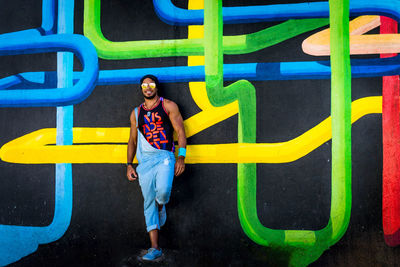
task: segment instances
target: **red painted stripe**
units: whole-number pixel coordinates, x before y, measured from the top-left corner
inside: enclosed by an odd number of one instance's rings
[[[396,246],[400,244],[400,167],[400,124],[399,89],[400,85],[399,80],[399,75],[395,76],[389,76],[383,77],[382,104],[382,116],[383,160],[383,169],[382,180],[383,187],[382,198],[382,213],[383,229],[386,243],[390,246]],[[397,22],[390,18],[385,17],[381,17],[380,34],[391,33],[397,33]],[[388,57],[392,57],[398,54],[382,54],[380,58]]]
[[[392,247],[393,247],[397,246],[400,242],[400,229],[394,233],[390,235],[386,235],[385,233],[384,237],[386,244]]]

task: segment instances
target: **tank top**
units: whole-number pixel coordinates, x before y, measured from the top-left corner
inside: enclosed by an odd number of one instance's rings
[[[138,111],[138,129],[143,135],[146,139],[154,148],[166,150],[174,152],[175,148],[173,140],[173,128],[167,112],[164,107],[164,99],[160,96],[160,101],[155,107],[150,110],[147,109],[141,104]]]

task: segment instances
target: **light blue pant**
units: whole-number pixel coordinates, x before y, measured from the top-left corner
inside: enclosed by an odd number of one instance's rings
[[[174,154],[169,151],[153,148],[147,141],[142,134],[138,130],[138,145],[136,154],[139,164],[136,170],[139,178],[139,182],[144,200],[144,212],[147,229],[148,232],[155,229],[160,229],[159,223],[158,204],[165,205],[169,200],[171,192],[174,174],[175,158]]]

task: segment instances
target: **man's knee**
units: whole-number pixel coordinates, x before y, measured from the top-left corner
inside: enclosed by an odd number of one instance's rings
[[[168,203],[171,191],[171,188],[167,188],[158,191],[157,194],[156,199],[157,197],[157,202],[162,205]]]

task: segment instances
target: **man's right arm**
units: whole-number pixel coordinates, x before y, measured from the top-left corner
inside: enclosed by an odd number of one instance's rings
[[[137,135],[136,120],[135,113],[133,110],[130,117],[131,126],[130,129],[130,134],[128,142],[127,155],[127,177],[129,181],[133,181],[137,179],[137,174],[132,164],[129,163],[132,163],[136,153],[137,143]]]

